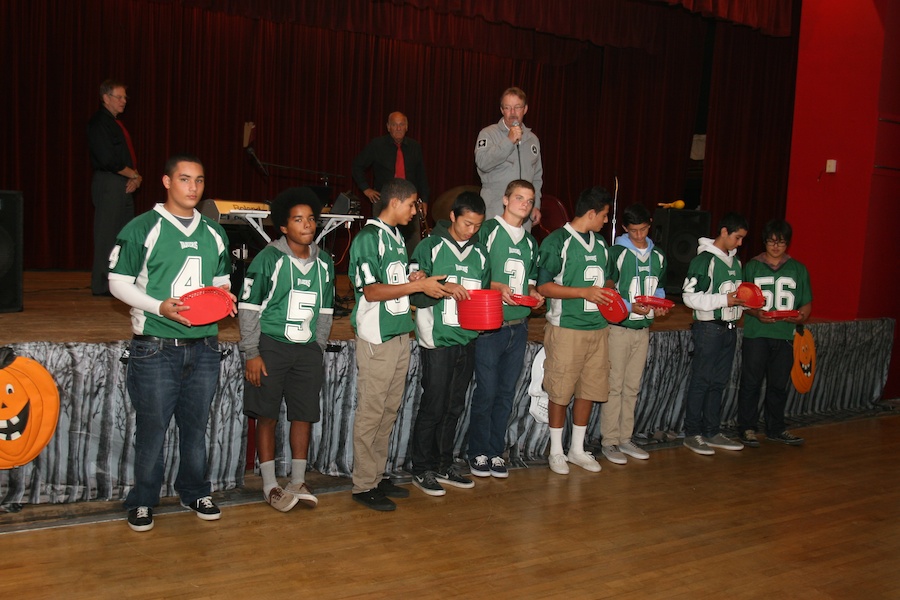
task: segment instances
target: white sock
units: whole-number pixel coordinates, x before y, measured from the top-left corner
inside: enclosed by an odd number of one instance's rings
[[[275,460],[260,463],[260,470],[263,481],[263,492],[265,497],[268,498],[269,492],[274,488],[278,486],[278,484],[275,473]]]
[[[549,428],[550,440],[550,455],[559,454],[564,454],[562,440],[564,428]]]
[[[305,475],[307,467],[307,459],[292,459],[292,463],[291,484],[301,484],[305,482]]]
[[[584,452],[584,443],[587,426],[581,426],[573,425],[572,432],[572,440],[570,448],[570,453],[583,454]]]

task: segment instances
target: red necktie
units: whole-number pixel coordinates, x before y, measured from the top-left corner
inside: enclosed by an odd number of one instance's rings
[[[116,119],[116,122],[122,130],[130,153],[132,161],[132,168],[136,170],[136,156],[133,145],[132,140],[128,131],[122,122]]]
[[[395,170],[394,177],[399,178],[406,179],[404,157],[401,145],[397,143],[397,150],[395,166]]]

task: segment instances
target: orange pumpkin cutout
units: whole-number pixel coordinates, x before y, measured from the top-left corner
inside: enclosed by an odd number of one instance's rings
[[[801,325],[797,326],[793,342],[794,363],[791,372],[791,377],[794,387],[801,395],[810,391],[814,380],[816,365],[816,352],[814,340],[810,331]]]
[[[0,469],[9,469],[29,463],[45,448],[55,431],[59,414],[59,391],[51,375],[41,364],[29,358],[18,357],[0,370]]]

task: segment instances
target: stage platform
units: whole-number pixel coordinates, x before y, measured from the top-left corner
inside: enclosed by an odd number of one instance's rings
[[[18,469],[0,472],[0,503],[56,503],[120,499],[131,485],[134,415],[125,393],[125,368],[119,360],[131,334],[127,308],[115,298],[91,296],[88,272],[28,272],[25,276],[24,312],[0,314],[0,345],[10,345],[17,354],[38,360],[54,377],[60,390],[61,411],[56,433],[40,457]],[[894,323],[890,318],[844,322],[813,322],[810,326],[818,347],[817,377],[812,390],[804,396],[791,392],[787,408],[788,418],[795,421],[822,415],[871,410],[880,399],[888,373]],[[670,443],[680,435],[691,360],[690,311],[680,305],[651,329],[651,344],[636,415],[636,441],[643,444]],[[321,396],[322,418],[313,428],[309,465],[325,476],[346,477],[352,468],[352,428],[356,397],[355,347],[348,317],[336,318],[331,338],[336,351],[325,353],[325,380]],[[237,345],[239,334],[235,319],[226,319],[221,326],[220,343],[233,352],[222,361],[219,388],[211,411],[209,470],[215,491],[230,490],[245,485],[248,421],[242,414],[243,368]],[[512,466],[543,461],[548,439],[547,426],[536,423],[528,414],[531,361],[540,349],[544,319],[537,313],[529,324],[530,340],[518,383],[516,404],[507,431],[508,456]],[[403,403],[391,441],[387,471],[403,475],[410,433],[421,391],[419,354],[415,340],[411,338],[411,361]],[[737,352],[723,404],[723,423],[727,428],[734,421],[741,352]],[[174,424],[167,437],[165,495],[174,495],[173,483],[178,458]],[[283,419],[278,431],[277,472],[283,475],[291,460],[284,444],[288,426]],[[598,444],[599,413],[596,409],[589,425],[589,444]],[[457,438],[457,451],[464,451],[468,415],[464,413]],[[351,296],[348,279],[338,279],[338,295]]]

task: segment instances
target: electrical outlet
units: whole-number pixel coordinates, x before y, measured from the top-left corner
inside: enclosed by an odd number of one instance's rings
[[[828,173],[835,173],[836,171],[836,160],[834,159],[830,159],[826,161],[826,165],[825,172]]]

